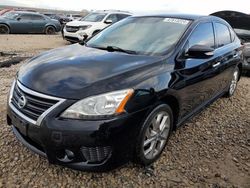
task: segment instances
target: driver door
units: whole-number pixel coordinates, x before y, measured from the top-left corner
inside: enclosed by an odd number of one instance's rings
[[[30,33],[32,30],[32,17],[28,14],[22,14],[16,18],[16,21],[14,25],[13,23],[13,31],[16,33]]]
[[[179,75],[184,78],[184,87],[180,91],[182,96],[181,101],[183,114],[180,116],[184,117],[188,115],[196,110],[200,107],[205,104],[210,100],[218,95],[220,90],[220,84],[223,80],[223,78],[220,74],[221,70],[218,57],[214,55],[210,57],[203,58],[195,57],[187,57],[183,56],[177,64],[181,64],[183,66],[179,69],[176,69]],[[215,35],[213,25],[211,22],[205,22],[201,23],[194,29],[185,45],[184,44],[183,54],[186,54],[191,47],[197,45],[203,45],[215,49]]]

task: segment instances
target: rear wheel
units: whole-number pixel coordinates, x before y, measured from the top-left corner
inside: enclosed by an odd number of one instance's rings
[[[45,34],[50,35],[55,34],[55,32],[56,32],[54,27],[52,26],[47,26],[45,29]]]
[[[3,24],[0,24],[0,34],[9,34],[10,32],[10,30],[8,26]]]
[[[228,90],[225,96],[228,97],[234,96],[232,95],[235,93],[237,86],[237,85],[239,78],[240,72],[238,67],[236,67],[233,73],[233,76]]]
[[[142,165],[148,165],[152,163],[158,159],[165,147],[167,143],[168,139],[173,127],[173,116],[171,108],[166,104],[162,104],[158,106],[148,115],[148,116],[144,122],[143,126],[142,126],[138,140],[136,144],[135,159],[135,161]]]

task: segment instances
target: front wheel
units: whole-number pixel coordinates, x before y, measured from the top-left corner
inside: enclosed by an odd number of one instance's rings
[[[237,86],[237,85],[239,78],[240,72],[238,67],[236,67],[233,73],[233,76],[228,90],[225,96],[228,97],[234,96],[232,95],[235,93]]]
[[[136,144],[135,158],[135,162],[145,166],[150,164],[157,160],[160,156],[166,145],[171,132],[173,127],[173,116],[171,108],[166,104],[161,104],[152,110],[152,112],[148,115],[143,124]]]
[[[8,26],[3,24],[0,24],[0,34],[9,34],[10,32],[10,30]]]
[[[56,32],[54,27],[52,26],[47,26],[45,29],[45,34],[50,35],[55,34],[55,32]]]

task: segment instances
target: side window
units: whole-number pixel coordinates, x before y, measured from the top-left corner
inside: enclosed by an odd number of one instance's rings
[[[131,15],[123,14],[118,14],[118,20],[121,20],[125,18],[130,16]]]
[[[221,47],[226,45],[230,43],[231,43],[231,38],[230,34],[229,29],[226,25],[219,23],[215,23],[215,27],[217,36],[217,39],[218,47]]]
[[[112,20],[112,23],[114,23],[118,21],[119,21],[117,15],[118,14],[111,14],[105,19],[108,20]]]
[[[32,15],[26,14],[21,15],[19,18],[21,19],[19,20],[25,21],[29,21],[33,20],[33,19]]]
[[[44,17],[43,17],[39,15],[32,15],[32,19],[38,21],[44,20]]]
[[[195,29],[191,35],[188,41],[188,44],[189,48],[195,45],[204,45],[213,48],[215,48],[215,43],[214,32],[212,23],[200,23]]]

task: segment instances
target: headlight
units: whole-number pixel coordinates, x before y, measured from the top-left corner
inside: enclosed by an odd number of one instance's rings
[[[86,25],[82,26],[79,26],[79,30],[85,30],[91,27],[91,25]]]
[[[124,108],[127,102],[132,95],[133,93],[133,89],[128,89],[126,90],[122,90],[108,93],[90,97],[84,99],[77,102],[71,106],[61,114],[61,117],[65,118],[82,119],[93,116],[104,116],[118,114],[124,112],[125,112]]]

